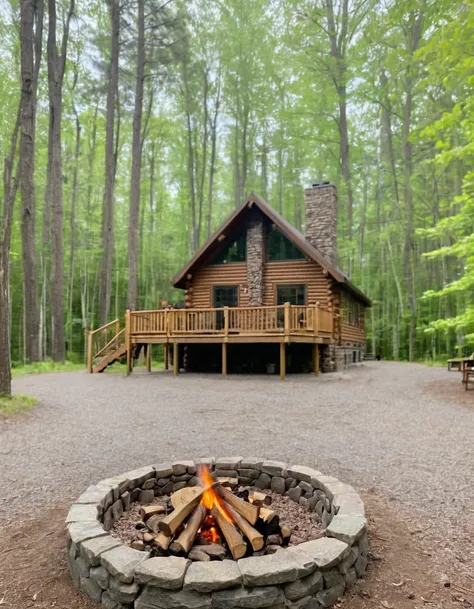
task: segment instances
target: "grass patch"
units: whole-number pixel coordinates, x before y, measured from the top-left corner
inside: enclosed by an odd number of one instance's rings
[[[14,366],[12,369],[12,377],[15,378],[30,374],[36,374],[54,372],[67,372],[79,370],[83,370],[85,368],[84,364],[67,361],[63,363],[58,363],[48,360],[47,361],[37,362],[29,364]]]
[[[31,397],[19,395],[8,396],[0,394],[0,416],[8,416],[22,413],[26,412],[30,409],[37,403],[36,399]]]

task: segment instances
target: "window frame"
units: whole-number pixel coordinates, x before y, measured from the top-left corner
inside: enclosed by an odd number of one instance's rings
[[[267,232],[265,240],[265,262],[290,262],[306,260],[307,256],[287,237],[277,228],[273,229],[270,228]],[[292,247],[301,254],[301,256],[295,257],[275,258],[273,260],[270,256],[271,247],[270,249],[270,239],[273,234],[278,234],[281,238],[291,244]]]
[[[207,264],[211,266],[218,265],[241,264],[247,263],[247,235],[245,230],[242,230],[235,235],[230,237],[224,245],[212,256],[210,260]],[[216,261],[216,257],[217,258],[222,255],[226,248],[230,248],[233,244],[237,242],[243,238],[244,246],[244,256],[243,260],[240,260],[228,262]]]
[[[238,307],[240,300],[240,294],[239,285],[231,284],[217,284],[211,286],[211,296],[212,308],[223,308],[228,305],[217,306],[215,298],[216,290],[221,289],[234,289],[236,292],[236,304],[232,306]]]
[[[276,306],[283,306],[278,304],[278,292],[280,288],[299,288],[304,287],[304,303],[295,305],[293,306],[307,306],[308,300],[308,287],[306,283],[275,283],[275,302]],[[287,299],[285,302],[289,302]],[[294,303],[289,303],[292,304]]]

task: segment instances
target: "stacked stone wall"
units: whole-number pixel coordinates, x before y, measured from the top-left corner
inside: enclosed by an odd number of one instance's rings
[[[68,565],[72,578],[84,593],[106,609],[186,609],[236,609],[241,607],[284,609],[290,608],[311,609],[331,606],[366,571],[368,550],[367,527],[363,503],[353,487],[309,467],[264,459],[238,456],[215,459],[214,457],[149,466],[101,481],[87,489],[71,507],[66,520],[67,532]],[[156,496],[161,496],[198,483],[197,470],[200,463],[205,463],[219,475],[237,478],[241,484],[250,485],[284,494],[319,515],[324,528],[324,537],[278,550],[276,554],[204,563],[193,562],[181,557],[150,557],[150,553],[130,548],[108,532],[133,501],[150,502]]]
[[[246,242],[247,252],[247,271],[248,293],[248,306],[259,306],[263,305],[264,297],[264,280],[263,282],[265,248],[264,237],[264,224],[261,214],[254,213],[250,219],[247,228],[247,238]]]

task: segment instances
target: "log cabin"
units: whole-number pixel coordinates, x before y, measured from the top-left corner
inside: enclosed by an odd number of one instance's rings
[[[170,360],[168,348],[172,347],[173,370],[176,375],[180,369],[208,371],[220,368],[225,376],[229,372],[279,372],[283,379],[287,371],[331,372],[363,360],[365,349],[365,312],[372,302],[337,266],[337,192],[333,183],[315,183],[304,191],[305,209],[305,229],[303,235],[257,194],[253,193],[237,208],[176,275],[172,280],[173,286],[184,291],[184,310],[127,311],[125,328],[121,331],[117,320],[89,334],[89,370],[99,372],[119,354],[127,358],[128,372],[132,370],[135,351],[144,345],[150,369],[150,344],[164,344],[165,368]],[[103,349],[94,355],[94,339],[110,327],[116,333]]]

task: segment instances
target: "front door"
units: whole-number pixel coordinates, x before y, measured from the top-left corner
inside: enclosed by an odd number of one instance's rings
[[[214,308],[233,307],[238,307],[238,286],[213,286],[213,304]],[[224,326],[224,315],[223,311],[216,311],[216,329],[221,330]]]

